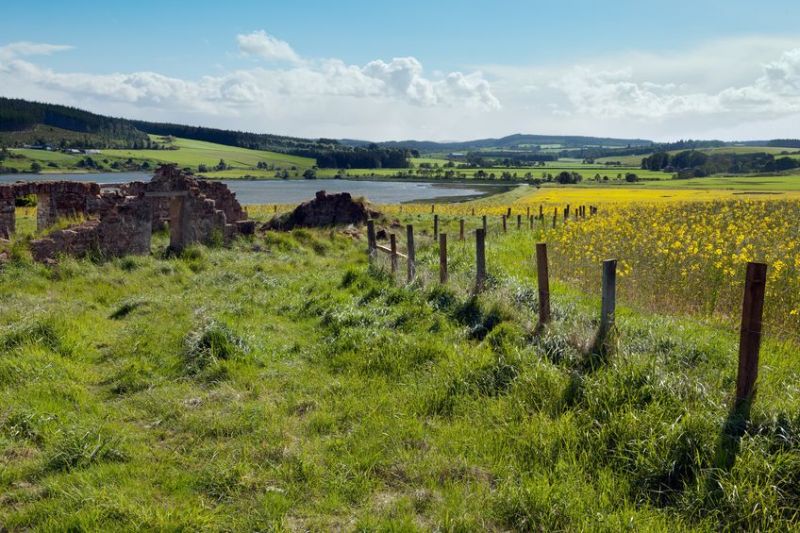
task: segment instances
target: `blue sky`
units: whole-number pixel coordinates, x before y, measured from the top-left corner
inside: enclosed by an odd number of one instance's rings
[[[593,134],[664,139],[686,137],[754,138],[791,135],[800,107],[800,3],[787,1],[559,2],[349,1],[329,2],[162,2],[89,2],[85,1],[4,4],[0,41],[0,95],[43,99],[121,115],[308,136],[448,139],[502,135],[516,132]]]

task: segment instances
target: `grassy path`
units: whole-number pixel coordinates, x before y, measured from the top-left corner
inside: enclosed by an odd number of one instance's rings
[[[368,271],[362,243],[328,232],[298,231],[239,242],[231,249],[192,248],[180,258],[162,259],[164,237],[155,244],[154,256],[101,262],[66,260],[51,270],[19,258],[0,271],[0,522],[6,529],[79,530],[375,530],[639,529],[714,530],[720,527],[782,529],[796,527],[798,493],[796,355],[786,348],[769,345],[758,401],[746,433],[732,440],[725,431],[736,335],[691,321],[620,311],[620,356],[593,365],[581,349],[593,332],[596,301],[562,286],[554,287],[554,325],[540,337],[532,335],[536,299],[520,236],[490,241],[490,291],[475,300],[469,296],[471,246],[453,243],[451,289],[432,284],[436,255],[429,238],[420,233],[420,282],[408,288],[392,282],[382,270]]]

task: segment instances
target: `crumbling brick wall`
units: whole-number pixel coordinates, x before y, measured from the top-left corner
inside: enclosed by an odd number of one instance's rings
[[[365,202],[353,200],[349,193],[342,193],[329,195],[324,191],[317,191],[314,200],[301,204],[290,213],[275,217],[266,226],[271,229],[291,229],[297,227],[323,227],[341,224],[363,224],[369,219],[379,215],[379,213],[372,211]]]
[[[127,255],[145,255],[150,253],[152,230],[152,215],[150,202],[144,197],[126,197],[105,211],[101,219],[90,220],[69,228],[55,231],[44,238],[31,242],[31,250],[34,259],[41,262],[52,262],[60,255],[71,255],[81,257],[93,253],[106,257],[117,257]]]
[[[0,186],[0,235],[10,236],[15,230],[14,198],[35,193],[39,199],[38,224],[40,231],[50,227],[60,218],[82,215],[91,219],[64,230],[55,231],[31,244],[34,258],[41,261],[51,261],[61,254],[81,256],[94,252],[104,256],[116,256],[149,253],[153,228],[169,222],[171,233],[171,248],[179,250],[194,242],[208,243],[218,240],[228,240],[239,234],[253,234],[256,223],[246,220],[246,214],[232,192],[222,183],[205,182],[179,170],[175,165],[163,165],[158,168],[152,181],[147,183],[135,182],[104,191],[95,183],[59,182],[34,182]]]
[[[0,186],[0,236],[7,238],[14,234],[16,229],[15,202],[16,198],[32,195],[37,195],[37,229],[43,230],[51,226],[59,219],[93,215],[99,213],[103,206],[98,200],[100,193],[100,186],[95,183],[85,183],[61,181],[57,182],[21,182]]]

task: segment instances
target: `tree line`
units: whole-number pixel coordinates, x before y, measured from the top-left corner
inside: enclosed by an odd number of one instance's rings
[[[371,145],[367,147],[352,147],[347,150],[331,150],[316,154],[316,166],[320,168],[336,168],[340,169],[357,168],[411,168],[410,158],[418,155],[416,151],[400,148],[382,148],[375,145]]]
[[[148,136],[143,132],[119,119],[99,115],[71,107],[0,97],[0,131],[5,132],[24,131],[40,125],[76,132],[84,135],[64,137],[63,133],[42,131],[38,142],[58,147],[89,148],[122,148],[145,147],[150,143]]]
[[[642,159],[641,168],[647,170],[670,172],[676,172],[680,178],[701,177],[719,173],[741,174],[779,172],[790,170],[800,167],[800,160],[788,157],[776,157],[765,152],[739,154],[735,153],[716,153],[708,154],[694,150],[688,150],[672,155],[663,151],[657,152],[648,157]]]

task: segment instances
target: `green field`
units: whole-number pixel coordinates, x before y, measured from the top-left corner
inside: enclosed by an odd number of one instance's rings
[[[272,165],[277,169],[290,170],[295,167],[300,172],[314,165],[313,159],[259,150],[253,150],[185,139],[173,139],[172,146],[176,149],[162,150],[128,150],[106,149],[88,156],[102,165],[105,171],[111,171],[110,167],[114,162],[125,163],[129,158],[137,163],[147,162],[152,168],[161,163],[176,163],[182,167],[190,167],[196,171],[198,166],[202,164],[212,167],[216,166],[222,158],[230,168],[233,175],[239,177],[255,169],[256,165],[260,162]],[[10,149],[11,154],[22,155],[23,159],[7,158],[1,165],[22,171],[29,169],[32,162],[37,160],[43,167],[42,173],[50,173],[80,170],[78,164],[86,155],[27,149]],[[271,170],[268,177],[274,177],[275,170]],[[47,163],[56,163],[58,167],[50,167]],[[154,141],[161,138],[153,136]]]
[[[156,237],[152,256],[101,261],[64,259],[54,268],[32,264],[18,245],[0,274],[0,523],[7,530],[445,531],[508,530],[790,530],[797,527],[800,466],[794,451],[800,396],[797,392],[797,349],[768,341],[762,353],[763,373],[752,415],[754,432],[732,437],[727,402],[733,386],[737,340],[732,324],[648,314],[624,305],[618,308],[619,355],[611,359],[588,359],[583,347],[592,337],[598,298],[555,282],[552,293],[554,322],[542,335],[534,335],[537,287],[530,252],[539,235],[528,231],[499,234],[499,218],[492,222],[488,247],[489,291],[473,299],[469,294],[474,243],[452,240],[450,288],[436,283],[437,250],[430,237],[430,215],[402,219],[417,224],[420,281],[408,287],[389,278],[384,257],[376,270],[367,267],[364,241],[330,230],[271,233],[239,241],[230,248],[191,247],[180,257],[165,257],[166,236]],[[442,218],[442,229],[454,235],[456,218]]]
[[[596,163],[589,164],[576,159],[564,159],[536,167],[452,168],[444,167],[448,160],[428,157],[412,159],[412,169],[350,169],[343,171],[332,169],[320,169],[316,171],[317,178],[349,177],[387,179],[416,179],[423,180],[474,179],[479,170],[499,181],[504,172],[512,173],[512,180],[523,180],[527,174],[539,180],[548,173],[554,176],[563,171],[581,173],[584,181],[580,186],[596,186],[595,177],[601,175],[601,186],[613,186],[721,189],[752,189],[756,191],[781,190],[800,190],[800,180],[797,175],[763,176],[759,177],[737,176],[717,176],[687,180],[673,180],[670,173],[638,169],[642,156],[599,159]],[[210,169],[202,175],[214,179],[276,179],[276,172],[286,172],[291,179],[302,178],[304,171],[314,166],[315,160],[272,152],[240,148],[184,139],[172,139],[173,150],[105,150],[90,156],[108,172],[115,162],[125,169],[129,160],[136,164],[146,163],[150,169],[161,163],[171,162],[197,171],[199,165],[205,165]],[[6,159],[1,165],[27,172],[34,160],[41,164],[43,173],[74,172],[87,172],[76,164],[86,156],[26,149],[12,149],[10,153],[23,157]],[[789,150],[782,148],[740,147],[726,147],[704,151],[732,152],[741,153],[759,151],[778,153]],[[635,184],[627,184],[623,177],[630,172],[635,173],[642,181]],[[228,167],[223,172],[212,169],[223,159]],[[624,166],[608,166],[602,162],[619,160]],[[256,168],[259,162],[271,165],[269,170]],[[154,141],[164,142],[164,138],[151,136]],[[447,170],[453,173],[453,178],[445,178]],[[438,167],[422,169],[423,164]]]

